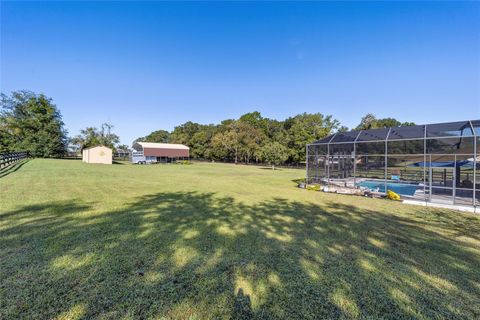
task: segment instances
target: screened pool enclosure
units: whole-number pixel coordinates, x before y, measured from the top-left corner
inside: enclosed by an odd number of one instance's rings
[[[476,206],[480,205],[480,153],[478,148],[480,140],[480,120],[455,122],[343,132],[337,133],[307,145],[307,183],[316,183],[324,185],[362,189],[380,193],[391,190],[401,195],[402,199],[408,199],[459,205]]]

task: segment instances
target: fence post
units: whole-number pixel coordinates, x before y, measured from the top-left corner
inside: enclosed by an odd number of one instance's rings
[[[28,152],[2,152],[4,153],[0,153],[0,168],[3,168],[8,166],[20,160],[24,159],[28,157]]]

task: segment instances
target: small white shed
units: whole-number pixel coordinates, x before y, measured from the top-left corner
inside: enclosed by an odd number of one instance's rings
[[[82,161],[88,163],[111,164],[112,164],[112,149],[109,148],[105,146],[94,146],[96,147],[92,147],[85,149],[83,149],[82,154]]]

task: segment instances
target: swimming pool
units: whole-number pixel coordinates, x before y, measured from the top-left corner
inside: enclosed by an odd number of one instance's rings
[[[402,195],[413,196],[418,188],[420,187],[419,185],[395,183],[387,182],[387,190],[390,190],[398,194]],[[381,181],[366,180],[361,182],[357,183],[357,186],[364,187],[369,189],[373,191],[378,188],[378,192],[385,192],[385,183]]]

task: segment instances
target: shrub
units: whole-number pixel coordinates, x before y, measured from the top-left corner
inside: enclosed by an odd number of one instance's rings
[[[306,189],[312,191],[320,191],[320,185],[307,185]]]

